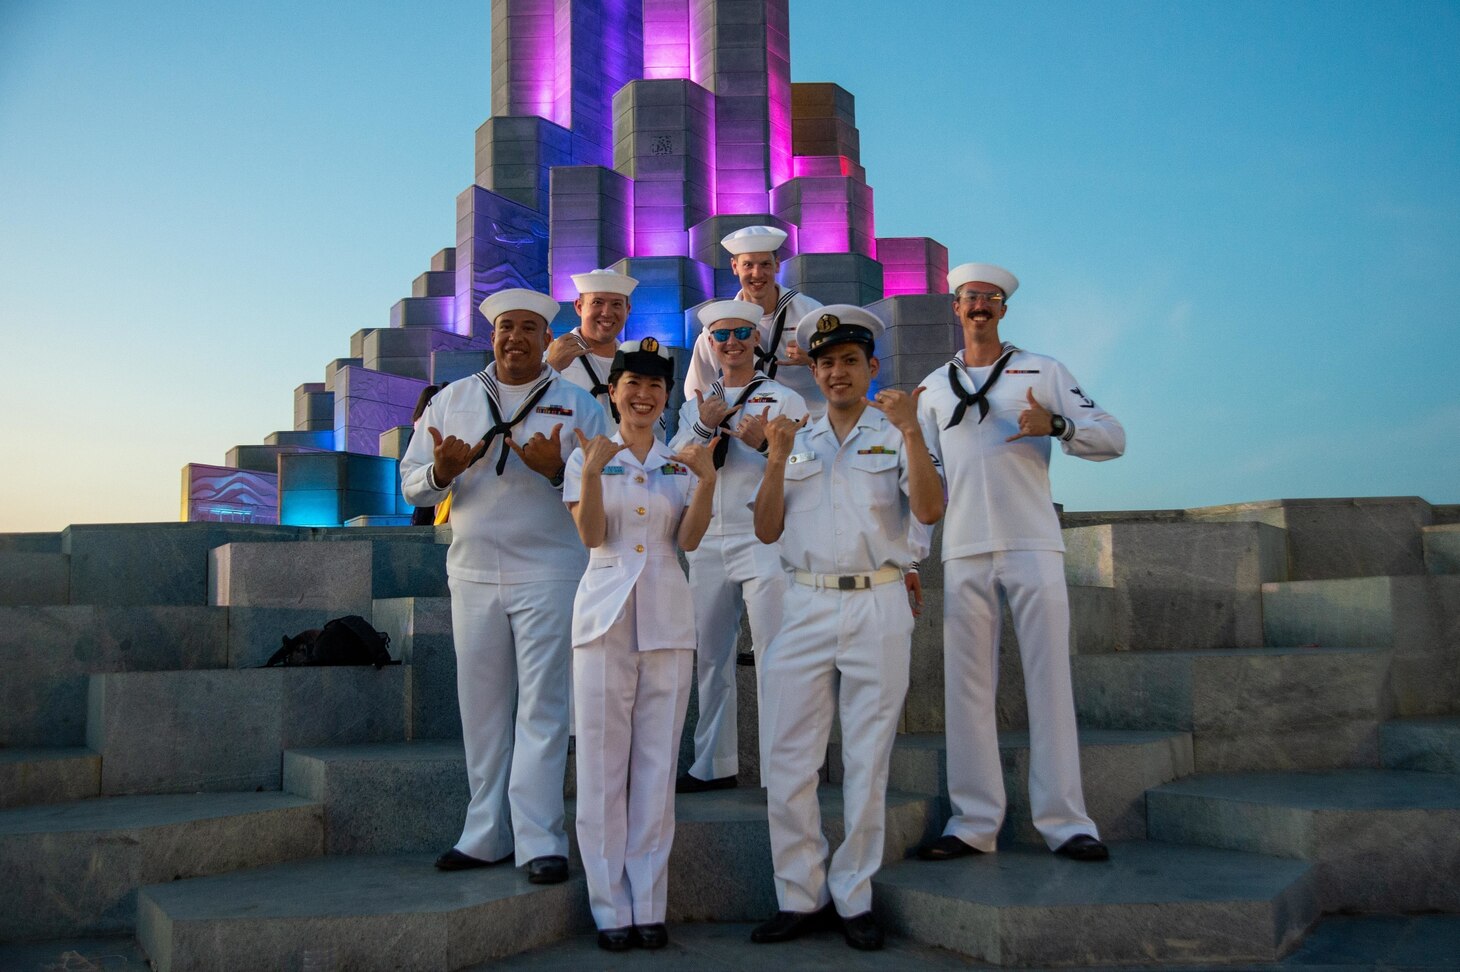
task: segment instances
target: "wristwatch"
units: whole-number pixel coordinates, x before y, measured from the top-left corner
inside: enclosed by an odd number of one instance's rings
[[[555,488],[561,488],[564,484],[566,469],[566,464],[554,476],[549,479],[550,485]]]
[[[1062,437],[1068,429],[1068,424],[1063,416],[1057,414],[1051,415],[1051,432],[1049,433],[1051,437]]]

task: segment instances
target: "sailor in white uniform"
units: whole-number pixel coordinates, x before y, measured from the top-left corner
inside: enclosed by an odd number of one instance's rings
[[[790,574],[781,629],[762,659],[762,745],[778,913],[751,933],[753,942],[778,942],[793,939],[831,915],[824,909],[833,903],[849,945],[861,949],[880,949],[883,935],[872,915],[871,881],[883,858],[888,761],[908,684],[913,617],[901,580],[911,557],[907,532],[914,520],[931,525],[943,514],[943,487],[917,421],[916,396],[885,388],[870,403],[865,397],[879,366],[872,352],[882,322],[865,310],[851,305],[830,305],[808,314],[798,325],[798,340],[814,361],[813,371],[828,403],[826,416],[805,426],[783,415],[770,422],[766,474],[753,506],[756,534],[767,543],[780,540],[782,561]],[[845,839],[828,864],[816,789],[834,713],[841,719]]]
[[[694,394],[681,408],[674,448],[720,439],[713,456],[719,473],[710,528],[698,548],[687,556],[696,618],[698,703],[694,763],[676,783],[677,792],[698,792],[738,785],[738,734],[735,648],[743,609],[747,611],[757,661],[779,628],[786,582],[777,545],[762,544],[755,536],[750,506],[765,470],[765,424],[781,414],[798,420],[808,413],[802,396],[769,377],[756,366],[757,325],[762,316],[760,306],[738,299],[707,304],[697,312],[720,366],[720,375],[706,391]]]
[[[613,422],[607,388],[607,377],[631,308],[630,296],[639,283],[635,278],[603,269],[596,269],[589,272],[571,275],[579,294],[572,305],[579,318],[579,325],[548,344],[546,363],[569,381],[590,392],[600,403],[606,416]]]
[[[786,232],[771,226],[750,226],[734,232],[721,239],[722,246],[732,254],[731,268],[741,285],[735,299],[757,304],[762,310],[757,323],[760,340],[756,358],[756,368],[801,395],[813,417],[819,417],[825,410],[825,400],[814,379],[808,358],[796,340],[796,325],[811,311],[822,306],[819,302],[793,289],[783,288],[775,280],[781,266],[777,253],[787,238]],[[694,344],[684,389],[686,400],[693,398],[696,392],[705,393],[715,381],[720,369],[708,336],[703,330]]]
[[[435,864],[444,871],[481,867],[514,856],[534,883],[554,883],[567,878],[563,791],[567,754],[571,600],[588,558],[560,496],[566,462],[581,434],[596,436],[607,430],[603,413],[588,394],[543,366],[542,355],[557,304],[550,296],[516,288],[489,296],[480,307],[493,326],[494,361],[483,372],[447,385],[428,404],[401,462],[402,488],[408,503],[427,507],[452,497],[453,538],[447,557],[460,708],[471,799],[461,837]]]
[[[1006,808],[996,723],[996,695],[1001,617],[1000,590],[1008,601],[1018,638],[1027,698],[1031,753],[1029,781],[1033,822],[1051,850],[1078,861],[1099,861],[1110,856],[1084,804],[1069,657],[1069,612],[1060,524],[1051,497],[1048,470],[1052,439],[1068,454],[1097,462],[1123,454],[1126,434],[1118,421],[1088,397],[1064,365],[1051,357],[1027,352],[1001,340],[998,328],[1019,281],[1007,269],[971,262],[948,273],[955,313],[964,332],[964,350],[924,380],[919,416],[929,446],[938,457],[948,484],[947,519],[943,530],[945,707],[949,793],[953,811],[942,836],[920,849],[922,859],[941,860],[994,851]]]
[[[678,550],[694,551],[710,522],[716,475],[711,455],[715,442],[692,444],[673,454],[655,435],[674,377],[674,362],[653,337],[622,344],[608,376],[609,392],[622,418],[616,436],[580,437],[581,447],[570,456],[563,495],[591,557],[573,602],[573,674],[576,703],[577,831],[600,948],[617,951],[634,945],[658,949],[666,944],[667,865],[674,834],[674,779],[691,678],[694,626],[689,586],[678,562]]]

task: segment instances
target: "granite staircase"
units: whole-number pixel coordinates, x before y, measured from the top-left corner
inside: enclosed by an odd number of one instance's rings
[[[459,969],[588,934],[591,926],[580,868],[564,886],[534,886],[511,867],[442,875],[429,862],[456,838],[467,800],[444,564],[446,532],[427,527],[324,529],[188,523],[73,527],[59,534],[0,535],[0,938],[16,949],[108,936],[132,937],[158,970],[256,968]],[[1280,960],[1329,912],[1460,912],[1460,559],[1460,510],[1399,499],[1285,501],[1195,510],[1066,515],[1075,685],[1086,801],[1113,850],[1108,864],[1079,864],[1049,855],[1028,822],[1026,716],[1014,637],[1007,625],[998,706],[1009,813],[997,854],[932,865],[911,852],[940,829],[947,812],[941,652],[941,569],[928,564],[927,609],[915,628],[911,686],[891,766],[886,863],[875,882],[876,905],[895,939],[999,966],[1244,965]],[[748,922],[774,910],[763,790],[744,784],[737,790],[681,796],[670,878],[670,922]],[[282,636],[352,612],[389,632],[399,665],[380,669],[259,669]],[[756,780],[753,669],[739,669],[743,779]],[[833,736],[822,799],[829,841],[840,840],[839,744]],[[758,950],[745,963],[778,960]]]

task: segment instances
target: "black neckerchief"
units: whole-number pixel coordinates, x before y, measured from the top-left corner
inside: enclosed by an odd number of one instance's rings
[[[735,409],[748,400],[754,388],[772,379],[758,371],[744,388],[736,401],[717,426],[717,430],[728,430],[731,417]],[[728,454],[729,436],[721,433],[720,438],[712,454],[714,468],[718,469],[722,468]],[[711,395],[722,395],[724,390],[723,379],[717,379],[711,386]]]
[[[1011,344],[1005,343],[1000,357],[995,364],[987,382],[973,393],[968,393],[959,376],[963,363],[956,359],[950,361],[947,374],[950,386],[959,400],[952,417],[945,430],[953,428],[961,422],[969,405],[976,405],[979,412],[979,424],[983,421],[989,410],[987,396],[998,380],[1012,356],[1018,349]]]
[[[608,393],[608,386],[601,381],[592,366],[589,359],[593,353],[585,349],[585,353],[578,358],[584,369],[591,383],[590,394],[595,398]]]
[[[512,428],[521,423],[548,391],[554,379],[554,373],[549,369],[544,369],[544,373],[522,404],[509,420],[503,422],[501,407],[498,399],[497,378],[485,371],[476,374],[484,388],[490,413],[494,423],[482,437],[485,447],[469,466],[485,455],[498,433],[503,436],[501,454],[494,469],[499,477],[503,474],[510,449],[508,442],[512,437]]]
[[[796,290],[783,289],[776,307],[773,329],[769,344],[769,351],[763,351],[757,343],[753,350],[757,370],[764,370],[768,378],[774,378],[778,369],[777,352],[784,332],[785,322],[791,300],[800,293]]]

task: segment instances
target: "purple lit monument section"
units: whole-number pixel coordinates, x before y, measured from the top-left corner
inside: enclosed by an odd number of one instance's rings
[[[561,301],[572,301],[578,294],[570,276],[611,265],[632,253],[633,201],[634,185],[628,178],[613,170],[599,166],[554,167],[551,174],[550,205],[550,242],[549,255],[552,296]]]
[[[552,120],[572,131],[572,160],[574,164],[611,165],[614,130],[613,95],[624,85],[643,76],[644,47],[641,0],[556,0],[554,99]]]
[[[551,167],[572,164],[573,135],[569,130],[539,117],[490,118],[477,129],[475,149],[476,184],[514,202],[546,214]]]
[[[647,79],[690,78],[690,0],[643,0],[643,76]]]
[[[896,238],[878,238],[877,243],[877,256],[884,269],[885,297],[915,294],[939,294],[947,291],[948,252],[946,247],[931,238],[921,237],[900,237]]]
[[[732,257],[721,244],[723,238],[736,230],[755,225],[770,225],[787,232],[787,239],[776,255],[783,262],[798,253],[798,231],[796,226],[769,214],[754,214],[714,216],[690,228],[690,256],[712,268],[714,279],[713,294],[721,298],[731,298],[739,291],[739,285],[730,268]]]
[[[479,311],[480,302],[499,289],[522,287],[548,292],[548,226],[546,218],[538,212],[477,186],[471,186],[457,198],[456,292],[453,329],[459,334],[485,335],[490,330]]]
[[[621,88],[614,98],[615,130],[614,169],[633,181],[633,256],[688,256],[689,250],[688,227],[711,215],[714,199],[714,176],[713,169],[715,100],[703,87],[683,79],[635,81]]]
[[[871,188],[864,182],[850,176],[795,178],[778,186],[772,193],[773,210],[776,216],[799,227],[799,248],[801,253],[854,253],[876,258],[876,241],[873,224],[873,201]]]
[[[496,117],[536,115],[566,127],[568,122],[566,113],[560,118],[555,115],[555,7],[558,0],[491,0],[492,70],[491,112]]]
[[[346,367],[335,375],[335,404],[334,447],[336,451],[373,455],[378,452],[380,433],[392,428],[410,424],[415,403],[427,381],[374,371],[361,367]]]
[[[183,520],[237,523],[278,524],[277,474],[196,463],[188,463],[182,469]]]

